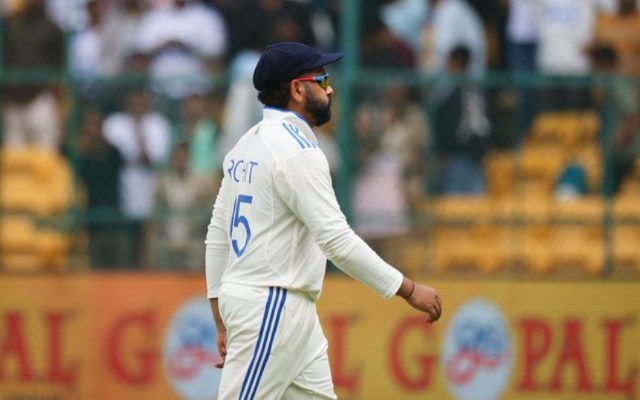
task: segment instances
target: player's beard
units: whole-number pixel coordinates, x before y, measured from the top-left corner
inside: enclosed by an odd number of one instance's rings
[[[313,126],[320,126],[328,122],[331,118],[331,97],[329,97],[325,104],[321,99],[313,97],[312,92],[307,92],[306,100],[305,111],[313,117]]]

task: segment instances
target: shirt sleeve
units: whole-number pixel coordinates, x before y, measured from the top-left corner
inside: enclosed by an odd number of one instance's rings
[[[219,295],[221,280],[224,270],[228,262],[229,252],[229,245],[226,230],[226,213],[225,200],[228,184],[228,180],[226,176],[223,180],[215,202],[205,242],[205,266],[206,272],[207,294],[208,298],[217,298]]]
[[[385,298],[389,298],[396,294],[402,282],[403,277],[402,273],[382,260],[350,227],[339,207],[332,187],[328,164],[323,154],[318,150],[301,152],[275,169],[275,184],[278,192],[285,203],[310,230],[316,242],[327,257],[344,272],[363,283]]]

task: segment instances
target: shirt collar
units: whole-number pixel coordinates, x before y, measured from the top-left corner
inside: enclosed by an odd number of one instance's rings
[[[263,107],[263,120],[267,121],[282,120],[285,122],[291,123],[298,126],[302,131],[307,138],[317,142],[315,135],[311,126],[307,123],[305,119],[295,112],[290,110],[267,106]]]
[[[311,128],[305,119],[297,113],[293,111],[285,109],[277,108],[278,107],[265,106],[263,109],[263,118],[267,120],[278,119],[289,117],[293,117],[299,120],[304,123],[309,130],[313,130]]]

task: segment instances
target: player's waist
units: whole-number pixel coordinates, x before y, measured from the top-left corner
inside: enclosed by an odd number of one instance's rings
[[[317,298],[316,291],[307,290],[287,285],[281,285],[277,284],[269,285],[255,283],[237,282],[230,280],[223,280],[221,284],[221,293],[231,294],[239,297],[260,299],[270,295],[287,293],[287,296],[301,297],[314,302]]]

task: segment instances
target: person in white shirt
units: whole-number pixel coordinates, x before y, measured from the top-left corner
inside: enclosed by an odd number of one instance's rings
[[[130,0],[114,2],[106,2],[102,0],[87,0],[86,7],[88,20],[85,28],[73,34],[70,44],[69,59],[70,68],[75,78],[83,82],[94,86],[98,78],[112,78],[123,71],[126,61],[134,52],[134,44],[132,38],[137,31],[145,11],[142,0]]]
[[[104,4],[96,0],[87,1],[86,7],[89,15],[89,20],[85,29],[74,34],[70,44],[69,57],[69,63],[71,71],[75,78],[85,80],[92,80],[101,75],[101,57],[103,41],[100,30],[104,15]]]
[[[510,68],[517,71],[535,71],[535,56],[538,40],[538,24],[540,19],[538,12],[537,0],[509,0],[509,11],[506,32],[508,43],[508,48],[507,55]]]
[[[56,23],[60,28],[68,32],[81,30],[86,27],[89,18],[85,6],[88,1],[86,0],[46,0],[48,14]]]
[[[130,266],[138,266],[141,261],[140,257],[144,250],[142,244],[143,224],[151,216],[158,169],[166,164],[169,158],[171,149],[171,127],[168,121],[161,115],[149,109],[147,95],[143,89],[131,89],[127,95],[126,100],[126,111],[113,114],[104,121],[103,130],[105,139],[121,153],[125,163],[120,179],[121,206],[123,215],[130,221],[130,249],[123,250],[129,253]]]
[[[260,57],[260,51],[248,48],[238,52],[231,61],[228,68],[229,84],[224,106],[221,141],[218,151],[221,159],[235,144],[244,133],[261,119],[262,113],[262,108],[260,103],[255,96],[255,90],[252,83],[252,75]]]
[[[431,73],[443,72],[446,67],[449,54],[455,47],[464,46],[469,49],[471,56],[470,70],[473,76],[478,76],[484,73],[486,69],[486,41],[484,28],[480,17],[474,9],[464,0],[429,0],[430,8],[428,18],[422,32],[421,49],[421,65],[424,70]]]
[[[537,63],[540,71],[547,74],[576,75],[585,74],[590,71],[588,48],[591,44],[595,31],[595,24],[598,13],[611,13],[615,5],[611,0],[540,0],[535,2],[538,21],[538,30],[539,42],[537,56]]]
[[[429,11],[429,7],[428,2],[421,0],[397,0],[399,1],[387,2],[381,6],[380,13],[382,19],[392,32],[408,44],[417,54],[420,47],[420,37],[415,32],[419,32],[422,26],[426,21]]]
[[[201,93],[210,87],[209,68],[218,58],[222,57],[227,45],[227,33],[224,21],[219,13],[212,8],[208,8],[196,0],[175,0],[173,5],[166,7],[159,7],[150,11],[141,22],[135,38],[135,47],[137,51],[147,54],[151,57],[150,73],[154,81],[154,89],[174,100],[180,100],[195,92]]]
[[[342,53],[322,54],[303,43],[281,42],[267,47],[254,70],[253,83],[265,108],[262,120],[248,131],[227,155],[223,163],[224,178],[214,206],[206,240],[206,267],[207,289],[217,328],[218,350],[223,361],[217,365],[223,368],[218,399],[259,399],[302,398],[335,399],[327,353],[327,344],[316,311],[315,302],[320,296],[327,258],[345,272],[371,288],[384,298],[400,295],[413,307],[427,313],[426,322],[433,323],[441,315],[441,299],[433,288],[415,283],[380,258],[349,227],[333,192],[328,163],[318,144],[312,128],[329,122],[332,91],[324,66],[342,58]]]
[[[597,14],[610,8],[605,0],[541,0],[536,3],[538,8],[539,22],[539,40],[537,54],[537,61],[538,71],[544,74],[560,76],[586,76],[591,70],[588,50],[595,32],[595,23]],[[538,106],[538,111],[550,111],[583,109],[591,107],[589,96],[589,88],[581,86],[575,86],[558,84],[542,88],[537,100]]]
[[[573,75],[586,74],[589,69],[589,61],[586,49],[591,42],[593,36],[595,25],[596,6],[594,1],[578,0],[543,0],[537,3],[539,19],[538,25],[539,33],[539,40],[537,60],[539,70],[544,73]]]

